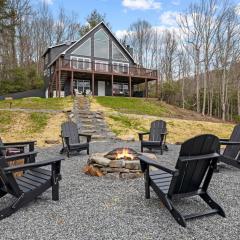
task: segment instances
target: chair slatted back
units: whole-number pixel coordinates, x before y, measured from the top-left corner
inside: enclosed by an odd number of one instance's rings
[[[6,154],[6,150],[0,149],[0,156],[5,156]],[[0,147],[3,147],[4,145],[0,137]]]
[[[240,152],[240,145],[227,145],[224,151],[223,155],[229,157],[233,159],[239,160],[240,158],[239,154]],[[239,124],[235,126],[232,133],[230,137],[230,141],[235,142],[240,142],[240,124]]]
[[[164,133],[167,131],[166,124],[166,122],[162,120],[155,120],[157,121],[153,121],[151,124],[149,137],[149,141],[163,141],[164,136],[161,134]]]
[[[69,144],[73,144],[80,143],[80,139],[79,138],[77,124],[76,124],[73,122],[69,121],[64,123],[61,125],[62,136],[65,137],[69,137]]]
[[[0,189],[4,190],[4,191],[8,192],[17,197],[21,195],[22,193],[22,192],[19,187],[17,183],[13,174],[14,173],[5,173],[3,169],[3,168],[8,167],[9,167],[8,163],[6,161],[4,156],[0,156]]]
[[[216,136],[207,134],[205,135],[200,135],[188,140],[182,144],[178,160],[175,168],[179,170],[179,175],[174,177],[171,182],[168,195],[190,193],[198,190],[202,187],[201,183],[205,184],[206,189],[207,188],[212,176],[214,166],[217,164],[218,154],[220,145],[219,140]],[[191,160],[190,158],[194,156],[202,156],[204,155],[208,155],[212,157],[200,159],[202,158]],[[187,157],[190,160],[186,160]]]

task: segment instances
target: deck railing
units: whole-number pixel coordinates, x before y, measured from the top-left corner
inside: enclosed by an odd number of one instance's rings
[[[146,77],[157,78],[157,70],[149,69],[138,67],[129,67],[127,63],[107,64],[103,62],[97,61],[96,62],[75,60],[67,60],[63,59],[60,64],[60,68],[72,70],[101,73],[110,73],[129,76],[135,76]],[[56,67],[58,68],[58,63]]]

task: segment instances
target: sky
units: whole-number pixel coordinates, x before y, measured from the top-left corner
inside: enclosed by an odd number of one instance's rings
[[[49,5],[53,12],[61,6],[69,13],[73,12],[77,13],[80,23],[83,24],[86,22],[86,16],[94,9],[95,9],[102,14],[106,14],[106,18],[110,25],[113,32],[120,38],[133,22],[137,21],[139,19],[143,19],[148,21],[153,26],[164,28],[173,28],[177,27],[175,19],[178,14],[186,10],[190,4],[190,3],[199,2],[199,0],[34,0],[37,1],[42,1]]]

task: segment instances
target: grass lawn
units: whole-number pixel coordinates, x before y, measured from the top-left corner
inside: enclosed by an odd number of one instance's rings
[[[14,108],[34,109],[37,110],[41,109],[48,110],[67,110],[71,109],[73,105],[73,101],[72,97],[66,97],[64,98],[51,98],[47,99],[43,98],[27,98],[11,100],[1,100],[0,103],[0,108],[5,109],[9,109],[10,107],[10,103],[12,104],[11,107]]]
[[[152,99],[138,98],[118,97],[96,97],[96,101],[101,105],[105,107],[112,108],[112,109],[122,113],[129,113],[145,115],[160,116],[164,116],[170,112],[168,110],[163,103],[159,101],[159,102],[151,100]]]
[[[222,138],[228,138],[234,126],[232,123],[225,122],[215,119],[202,117],[201,115],[191,111],[179,109],[179,108],[169,105],[153,99],[128,98],[116,97],[96,97],[91,100],[92,110],[100,110],[104,112],[106,120],[113,132],[117,134],[117,136],[123,139],[126,139],[134,137],[137,141],[138,137],[138,132],[148,131],[151,122],[158,119],[162,119],[167,122],[168,132],[168,142],[171,143],[182,142],[196,135],[207,133],[210,133],[218,136]]]

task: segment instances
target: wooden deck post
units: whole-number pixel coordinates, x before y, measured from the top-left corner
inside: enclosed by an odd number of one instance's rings
[[[61,95],[61,70],[59,70],[58,83],[58,97],[62,96]]]
[[[71,94],[73,97],[73,76],[74,74],[72,70],[71,73],[71,81],[70,79],[71,83],[70,81],[70,88]]]
[[[113,95],[113,87],[114,77],[112,73],[111,78],[111,83],[112,93],[112,97]]]
[[[132,97],[132,80],[130,75],[129,78],[129,97]]]
[[[158,98],[158,79],[156,79],[156,98]]]
[[[58,86],[58,74],[59,70],[56,74],[55,79],[55,86],[56,92],[56,96],[57,98]]]
[[[148,98],[148,82],[146,78],[145,79],[145,97]]]
[[[92,96],[96,95],[94,93],[95,90],[94,85],[95,80],[94,82],[94,76],[95,78],[94,73],[92,73]]]
[[[59,64],[58,62],[59,66],[58,65],[59,69],[58,82],[58,93],[55,94],[59,97],[61,96],[61,59],[59,56]]]

